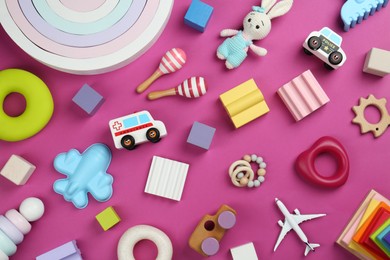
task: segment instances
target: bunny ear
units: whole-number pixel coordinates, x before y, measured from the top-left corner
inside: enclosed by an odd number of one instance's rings
[[[288,12],[291,8],[293,3],[293,0],[283,0],[279,2],[267,13],[267,14],[270,19],[281,16]]]
[[[266,13],[270,10],[271,7],[275,4],[276,0],[262,0],[261,5],[262,8],[264,8]]]

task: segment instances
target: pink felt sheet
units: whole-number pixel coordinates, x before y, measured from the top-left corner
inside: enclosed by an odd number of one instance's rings
[[[27,196],[39,196],[46,204],[46,213],[40,221],[36,222],[12,259],[31,259],[75,238],[85,259],[115,259],[118,240],[125,230],[134,225],[149,224],[162,229],[171,238],[174,249],[174,259],[202,259],[188,245],[188,238],[202,216],[207,213],[214,214],[221,204],[226,203],[237,211],[237,225],[225,235],[218,254],[212,259],[230,259],[230,248],[252,241],[260,259],[303,259],[304,246],[293,232],[289,233],[274,254],[272,249],[280,231],[277,221],[284,218],[274,203],[275,196],[281,199],[291,211],[298,207],[302,213],[327,213],[326,217],[305,223],[301,226],[312,243],[320,243],[321,247],[307,257],[314,259],[353,259],[352,255],[334,243],[367,192],[372,188],[390,198],[388,165],[390,154],[390,130],[376,140],[371,134],[361,135],[358,126],[350,123],[354,116],[351,107],[357,104],[359,98],[374,94],[377,98],[386,97],[390,100],[390,76],[381,78],[362,72],[365,55],[373,47],[390,50],[390,35],[387,28],[390,23],[390,7],[384,8],[347,33],[343,31],[339,12],[344,1],[336,1],[322,5],[317,1],[295,1],[292,10],[283,17],[275,18],[271,33],[263,40],[255,43],[269,50],[266,57],[256,57],[252,52],[240,67],[228,72],[215,55],[216,48],[224,41],[217,35],[224,28],[239,29],[244,16],[257,1],[204,0],[215,9],[206,31],[202,34],[184,25],[183,18],[191,0],[175,1],[171,19],[159,40],[140,58],[122,69],[106,74],[94,76],[77,76],[55,71],[35,61],[25,53],[0,28],[0,69],[19,68],[31,71],[43,79],[51,89],[55,104],[55,110],[51,121],[42,132],[30,139],[14,143],[0,141],[0,166],[4,164],[12,154],[20,155],[38,167],[26,185],[20,187],[0,178],[0,213],[15,207]],[[82,151],[95,142],[106,143],[112,149],[113,159],[108,172],[114,176],[114,195],[107,203],[99,203],[91,199],[87,208],[80,211],[52,190],[53,181],[63,177],[53,169],[53,159],[59,153],[74,148]],[[296,156],[324,135],[334,136],[344,145],[349,155],[351,167],[349,179],[345,185],[335,190],[322,189],[306,183],[295,173],[293,166]],[[135,87],[153,73],[164,53],[174,47],[186,50],[188,61],[181,71],[160,78],[149,90],[160,90],[174,87],[190,76],[204,76],[209,87],[207,95],[195,101],[179,97],[171,97],[151,102],[135,92]],[[108,120],[143,109],[149,110],[156,119],[164,121],[169,135],[158,144],[144,144],[133,151],[115,150],[108,127]],[[295,121],[277,94],[276,90],[307,69],[311,70],[332,101],[299,122]],[[271,110],[267,115],[235,130],[218,98],[220,94],[249,79],[254,78]],[[152,156],[156,155],[189,163],[190,167],[181,202],[177,202],[143,193]],[[309,33],[325,26],[330,27],[343,37],[342,47],[348,56],[346,63],[337,71],[327,71],[317,58],[304,55],[301,44]],[[255,153],[264,157],[268,171],[264,185],[260,188],[251,190],[234,187],[229,180],[227,170],[232,162],[239,159],[246,153]],[[71,99],[84,83],[88,83],[107,99],[93,118],[88,116],[72,103]],[[205,123],[217,129],[209,152],[185,143],[194,121]],[[113,206],[123,220],[111,230],[103,232],[94,216],[109,206]],[[150,242],[144,242],[135,248],[137,259],[150,259],[157,253]],[[318,161],[318,168],[326,174],[335,169],[334,160],[324,155]],[[375,118],[375,113],[369,109],[370,116]]]

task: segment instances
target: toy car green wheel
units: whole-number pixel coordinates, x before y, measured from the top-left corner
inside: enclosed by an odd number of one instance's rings
[[[336,51],[330,54],[328,58],[329,62],[333,65],[337,65],[341,63],[343,59],[343,55],[340,52]]]
[[[129,135],[126,135],[122,137],[121,142],[122,147],[128,150],[133,150],[135,147],[135,140],[133,136]]]
[[[308,43],[309,48],[313,50],[318,50],[321,46],[322,42],[321,44],[321,40],[320,38],[316,36],[313,36],[309,38]]]
[[[160,133],[158,129],[154,128],[149,128],[151,129],[148,129],[146,133],[146,137],[150,142],[155,143],[159,141],[160,141]]]

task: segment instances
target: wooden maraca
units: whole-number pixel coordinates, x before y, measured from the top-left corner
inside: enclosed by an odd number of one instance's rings
[[[207,87],[205,81],[203,77],[192,77],[188,79],[187,79],[181,84],[177,87],[161,91],[157,91],[149,93],[148,96],[148,100],[152,100],[167,96],[178,95],[183,96],[189,98],[197,98],[204,95],[207,91]]]
[[[162,58],[158,68],[150,77],[137,87],[136,92],[141,93],[147,89],[153,82],[163,75],[171,73],[176,71],[182,68],[182,67],[186,62],[186,55],[184,51],[182,49],[178,48],[174,48],[169,51],[165,53],[165,54]]]

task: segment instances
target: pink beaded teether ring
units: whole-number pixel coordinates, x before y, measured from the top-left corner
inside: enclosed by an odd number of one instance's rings
[[[250,188],[255,187],[259,187],[261,183],[265,181],[266,167],[266,163],[264,162],[263,158],[253,154],[251,155],[245,155],[242,160],[234,161],[229,168],[229,175],[233,184],[238,187],[244,187],[246,186]],[[255,180],[255,174],[251,167],[250,162],[255,162],[259,165],[259,169],[256,171],[258,176]]]

